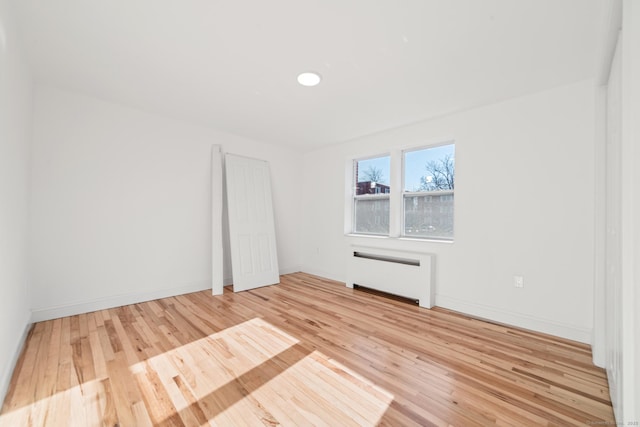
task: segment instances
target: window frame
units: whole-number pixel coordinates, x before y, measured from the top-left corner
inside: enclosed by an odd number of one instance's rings
[[[389,158],[389,169],[392,170],[392,155],[391,151],[386,153],[361,157],[351,159],[351,181],[350,185],[351,189],[351,221],[349,234],[360,236],[366,236],[387,237],[391,235],[391,197],[393,186],[392,188],[391,176],[389,182],[389,193],[382,193],[356,195],[358,181],[358,177],[356,172],[357,168],[356,167],[358,162],[374,159],[383,158]],[[389,201],[389,231],[386,233],[360,232],[356,231],[356,204],[357,200],[382,200],[387,198]]]
[[[406,239],[428,240],[444,242],[453,242],[455,237],[455,188],[452,190],[426,191],[405,191],[406,185],[406,160],[405,156],[407,153],[432,149],[450,145],[454,145],[454,165],[456,156],[455,153],[455,140],[451,139],[432,144],[428,144],[419,146],[412,147],[401,150],[400,154],[402,193],[400,212],[400,237]],[[443,196],[446,195],[453,195],[453,216],[452,220],[454,227],[451,237],[425,236],[415,236],[406,234],[406,223],[405,200],[409,197],[434,196]]]
[[[455,162],[457,150],[455,137],[438,139],[430,143],[423,143],[419,145],[405,145],[381,153],[349,156],[346,160],[345,167],[345,196],[344,235],[352,237],[387,239],[441,243],[453,243],[455,239],[455,207],[456,203],[455,190],[405,192],[405,153],[450,145],[454,145],[454,162]],[[452,219],[454,226],[454,232],[451,237],[425,236],[415,236],[405,233],[405,198],[415,196],[426,196],[430,195],[441,196],[449,194],[453,196],[453,208]],[[356,169],[357,161],[388,157],[390,161],[389,193],[356,195],[357,183]],[[369,233],[357,232],[355,220],[356,212],[355,205],[357,199],[372,200],[377,199],[389,199],[389,233]]]

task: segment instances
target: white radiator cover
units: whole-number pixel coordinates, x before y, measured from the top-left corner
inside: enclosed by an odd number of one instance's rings
[[[431,308],[435,303],[434,255],[425,253],[391,249],[386,249],[356,245],[351,245],[348,253],[347,287],[353,288],[354,284],[400,296],[418,300],[420,307]]]

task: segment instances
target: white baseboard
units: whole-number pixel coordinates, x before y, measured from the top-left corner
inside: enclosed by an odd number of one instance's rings
[[[132,304],[163,298],[211,289],[211,281],[203,281],[180,287],[159,290],[140,293],[134,293],[111,296],[75,303],[35,309],[31,310],[31,322],[36,322],[48,320],[106,309]]]
[[[590,329],[527,315],[502,309],[497,307],[489,306],[457,298],[436,294],[436,305],[440,307],[449,309],[473,316],[530,330],[548,334],[584,343],[591,344],[592,330]]]
[[[21,335],[16,346],[15,346],[12,357],[2,373],[2,377],[0,381],[0,407],[4,404],[4,400],[8,391],[13,373],[29,333],[32,323],[26,322]]]
[[[303,266],[300,271],[309,274],[325,278],[339,282],[346,283],[346,273],[344,277],[339,277],[332,273],[320,270],[313,268],[308,268]]]
[[[301,271],[300,266],[296,266],[292,267],[284,268],[279,269],[279,275],[284,275],[299,272]]]
[[[106,297],[80,302],[36,309],[32,309],[31,314],[31,322],[36,322],[43,321],[101,310],[158,299],[194,292],[211,289],[211,281],[206,281],[185,286],[141,293],[124,294]],[[282,275],[300,271],[299,267],[291,267],[278,270],[280,275]],[[232,284],[232,278],[223,278],[224,286]]]
[[[279,276],[284,275],[302,271],[300,269],[300,268],[296,266],[296,267],[283,268],[279,269]],[[223,282],[224,286],[232,285],[233,283],[233,278],[231,277],[224,277]]]
[[[592,336],[592,329],[568,324],[506,310],[492,306],[484,305],[469,301],[440,294],[436,294],[435,302],[437,306],[449,309],[473,316],[491,321],[507,324],[584,343],[591,344]],[[332,273],[315,269],[311,267],[304,266],[300,267],[302,272],[345,283],[345,278],[337,276]]]

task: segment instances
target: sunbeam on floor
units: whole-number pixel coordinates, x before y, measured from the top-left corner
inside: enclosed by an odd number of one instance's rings
[[[74,426],[105,425],[161,425],[235,425],[373,425],[377,424],[393,399],[392,395],[318,351],[306,351],[296,339],[260,318],[252,319],[134,364],[118,379],[103,378],[89,381],[2,415],[0,424],[8,426],[37,425],[70,425]],[[134,378],[143,399],[136,405],[128,405],[127,401],[137,400],[127,395],[131,388],[121,382]]]

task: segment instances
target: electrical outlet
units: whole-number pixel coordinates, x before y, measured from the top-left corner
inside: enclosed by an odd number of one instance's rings
[[[514,276],[514,287],[519,288],[523,288],[524,286],[524,281],[523,276]]]

